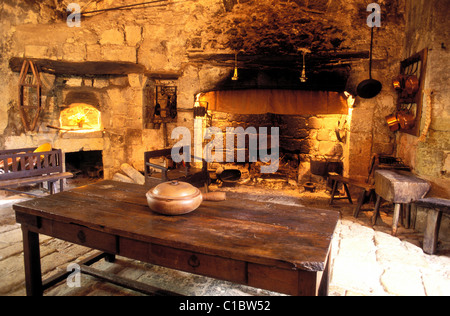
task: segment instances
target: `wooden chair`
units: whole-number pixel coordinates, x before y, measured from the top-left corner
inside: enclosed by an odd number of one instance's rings
[[[183,161],[177,165],[171,160],[172,148],[159,150],[150,151],[144,152],[145,170],[145,176],[146,184],[151,184],[157,182],[165,182],[175,180],[187,182],[199,187],[205,185],[206,189],[210,182],[210,178],[207,168],[207,162],[202,158],[202,168],[196,168],[191,165],[191,163]],[[164,166],[151,162],[151,159],[156,159],[158,158],[164,158],[169,162],[168,166]],[[175,148],[176,152],[184,153],[184,147],[178,147],[180,148]],[[152,169],[160,170],[160,172],[156,172]],[[190,153],[190,147],[188,147],[188,153]],[[195,159],[195,156],[189,155]]]

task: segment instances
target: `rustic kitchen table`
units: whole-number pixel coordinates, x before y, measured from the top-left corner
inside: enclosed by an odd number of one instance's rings
[[[193,213],[174,217],[159,215],[149,209],[145,195],[150,187],[111,181],[102,181],[53,195],[24,202],[13,205],[17,222],[21,224],[23,235],[25,272],[27,295],[42,295],[45,288],[41,274],[39,243],[39,233],[99,250],[110,255],[117,255],[166,267],[291,295],[327,295],[330,269],[330,253],[332,237],[339,217],[338,212],[334,211],[253,201],[244,197],[233,197],[221,202],[205,202]]]

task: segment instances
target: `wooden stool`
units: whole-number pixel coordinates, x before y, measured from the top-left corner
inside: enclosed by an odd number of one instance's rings
[[[426,228],[424,234],[423,249],[425,253],[429,254],[433,254],[436,252],[439,232],[440,224],[443,212],[450,214],[450,200],[441,198],[425,198],[423,199],[417,200],[414,205],[429,209],[427,216],[427,221]]]
[[[374,191],[374,186],[370,184],[351,178],[341,176],[335,173],[329,173],[329,179],[332,180],[332,187],[331,198],[329,204],[330,206],[335,199],[343,199],[347,198],[350,204],[353,204],[349,190],[347,185],[351,185],[362,189],[361,193],[358,199],[357,205],[354,211],[354,218],[358,217],[361,208],[363,204],[366,197],[371,195]],[[342,183],[343,186],[346,193],[346,197],[335,197],[337,189],[338,183]]]
[[[375,225],[379,212],[379,207],[381,203],[381,199],[394,203],[394,211],[392,227],[392,235],[396,235],[397,233],[402,204],[406,206],[406,211],[408,212],[410,203],[414,202],[423,198],[429,190],[431,186],[427,181],[417,177],[410,172],[397,170],[377,170],[375,173],[375,190],[377,197],[375,208],[372,220],[373,225]]]

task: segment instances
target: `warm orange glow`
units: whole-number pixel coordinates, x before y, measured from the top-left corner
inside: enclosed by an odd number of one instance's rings
[[[69,108],[62,111],[60,116],[60,120],[61,128],[65,129],[74,130],[92,131],[101,130],[101,113],[94,107],[86,104],[79,103],[75,104],[72,104]]]

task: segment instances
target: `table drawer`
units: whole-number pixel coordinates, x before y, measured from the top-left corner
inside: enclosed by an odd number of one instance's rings
[[[100,250],[112,254],[116,254],[117,248],[116,236],[94,230],[81,226],[73,224],[62,224],[58,223],[58,225],[54,225],[53,229],[53,233],[57,239],[58,238],[84,246]]]
[[[149,243],[127,239],[128,238],[120,238],[120,251],[119,255],[130,258],[174,269],[224,280],[245,284],[246,282],[246,263],[242,261],[197,253]]]
[[[77,244],[91,248],[97,249],[112,254],[117,254],[117,240],[116,236],[71,223],[63,223],[50,220],[29,215],[20,216],[21,223],[27,225],[32,231],[52,237]]]

